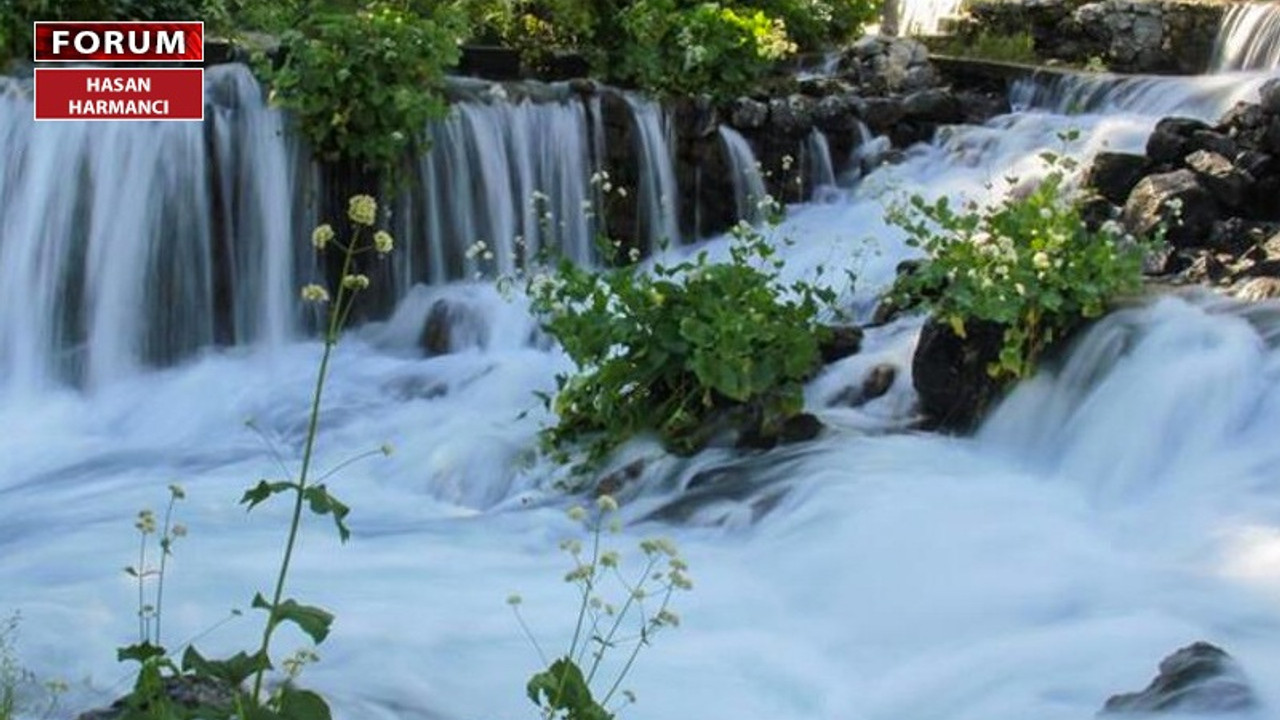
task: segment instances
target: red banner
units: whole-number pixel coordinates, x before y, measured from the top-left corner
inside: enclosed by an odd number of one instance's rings
[[[35,68],[35,120],[204,120],[204,71],[200,68],[153,68],[135,69],[83,68]]]
[[[203,61],[203,22],[63,22],[39,21],[34,23],[34,62],[198,62]]]

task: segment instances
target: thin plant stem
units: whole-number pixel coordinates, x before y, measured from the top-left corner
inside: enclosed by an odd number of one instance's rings
[[[518,607],[513,607],[512,609],[519,625],[527,638],[531,643],[538,655],[543,665],[550,665],[547,656],[521,614]]]
[[[357,228],[345,253],[342,271],[330,315],[328,327],[324,337],[324,347],[313,393],[307,432],[299,478],[295,486],[295,500],[289,531],[266,622],[258,652],[260,658],[269,656],[270,643],[277,624],[277,615],[300,526],[308,475],[313,455],[322,397],[332,351],[337,342],[340,325],[340,317],[346,317],[341,308],[346,299],[345,286],[341,281],[350,271],[353,259],[353,248],[358,244],[359,232]],[[260,667],[255,675],[252,697],[255,704],[260,703],[261,693],[266,667]]]
[[[156,645],[161,645],[161,629],[165,576],[168,557],[171,553],[172,538],[171,533],[171,524],[172,512],[177,499],[177,495],[171,495],[164,517],[161,547],[162,549],[157,579],[156,601],[154,610],[155,628],[154,636]]]
[[[648,628],[642,626],[640,637],[634,646],[626,662],[609,690],[600,702],[600,706],[606,706],[629,672],[641,648],[648,643],[649,632]],[[660,611],[666,609],[674,588],[673,584],[668,586]]]
[[[605,638],[606,643],[611,642],[615,636],[624,618],[632,605],[638,602],[638,591],[642,590],[645,581],[656,566],[657,562],[656,556],[651,556],[638,582],[634,585],[627,583],[618,570],[614,570],[623,586],[628,592],[628,596],[623,606],[616,616],[613,624]],[[603,654],[597,656],[587,676],[588,684],[593,679],[602,661]]]
[[[138,602],[139,642],[144,644],[149,639],[146,631],[145,596],[144,584],[146,573],[146,547],[147,533],[140,530],[139,563],[137,570]]]

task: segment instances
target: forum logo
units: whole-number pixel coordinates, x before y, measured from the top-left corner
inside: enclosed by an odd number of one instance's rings
[[[34,22],[35,100],[35,120],[204,120],[204,68],[182,65],[203,62],[203,22]],[[45,63],[92,63],[94,67],[41,67]],[[143,63],[166,63],[166,67],[121,67]]]

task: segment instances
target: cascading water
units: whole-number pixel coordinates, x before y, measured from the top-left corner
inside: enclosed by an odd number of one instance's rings
[[[963,5],[963,0],[898,0],[897,34],[901,36],[936,35],[941,31],[941,25],[946,19],[958,15]]]
[[[637,190],[642,209],[640,237],[645,239],[650,250],[665,244],[680,241],[675,205],[678,194],[668,129],[660,104],[628,94],[626,100],[635,122],[641,159],[639,170],[640,176]]]
[[[726,125],[720,125],[718,131],[725,150],[733,180],[735,203],[738,217],[755,225],[763,220],[764,214],[761,204],[769,195],[760,168],[750,144],[738,131]]]
[[[1273,3],[1242,3],[1228,6],[1214,45],[1210,69],[1219,72],[1239,70],[1267,70],[1280,66],[1280,5]]]
[[[831,157],[830,145],[826,136],[821,130],[814,128],[807,137],[803,149],[804,155],[803,160],[808,170],[807,182],[813,193],[815,201],[824,201],[832,198],[836,188],[836,179]]]
[[[639,536],[671,534],[692,566],[696,589],[678,602],[683,622],[642,654],[628,683],[639,699],[627,716],[899,720],[1086,720],[1109,694],[1145,685],[1159,657],[1196,639],[1221,643],[1243,662],[1270,718],[1280,703],[1280,496],[1274,428],[1280,421],[1280,309],[1242,308],[1196,297],[1167,299],[1107,317],[1081,339],[1063,366],[1019,387],[975,439],[892,432],[911,420],[910,362],[918,318],[869,330],[861,353],[829,367],[807,388],[807,403],[831,428],[817,441],[750,456],[719,448],[682,460],[636,445],[623,460],[643,459],[641,477],[620,490],[626,527],[612,539],[627,549]],[[545,649],[559,651],[572,633],[577,599],[555,545],[572,532],[549,466],[528,459],[545,412],[532,392],[549,391],[569,363],[559,351],[526,342],[534,322],[491,283],[457,283],[409,292],[396,317],[355,331],[337,350],[317,461],[324,468],[389,440],[397,453],[333,477],[330,487],[352,505],[353,540],[344,548],[318,527],[307,530],[293,571],[296,594],[336,612],[334,632],[303,680],[333,699],[339,719],[532,717],[523,684],[540,663],[502,604],[509,592],[523,592],[525,617]],[[78,708],[110,699],[128,683],[110,649],[130,640],[135,589],[117,569],[137,552],[132,513],[161,501],[168,482],[183,481],[189,498],[178,510],[191,530],[170,562],[165,625],[173,640],[197,635],[263,586],[278,553],[284,509],[266,506],[249,518],[235,502],[240,486],[277,472],[273,455],[239,427],[250,416],[288,459],[299,449],[318,343],[298,341],[206,355],[178,367],[118,377],[92,393],[0,394],[0,606],[24,611],[21,659],[40,673],[75,680],[67,705]],[[881,219],[885,203],[908,193],[986,198],[1009,187],[1002,178],[1034,172],[1040,152],[1059,148],[1061,130],[1080,130],[1072,154],[1138,144],[1176,93],[1190,104],[1173,110],[1212,117],[1263,80],[1248,75],[1244,87],[1171,79],[1166,90],[1072,116],[1044,110],[1012,114],[981,128],[954,128],[866,177],[843,201],[794,207],[779,231],[797,241],[783,250],[788,281],[826,267],[851,267],[859,283],[841,289],[864,315],[910,249]],[[117,170],[96,160],[77,125],[32,126],[19,100],[0,105],[0,221],[0,318],[6,374],[55,364],[53,332],[89,319],[55,313],[78,300],[23,275],[40,271],[61,288],[82,287],[46,256],[73,252],[71,220],[101,221],[88,197],[72,215],[70,187],[31,180],[73,166],[91,180]],[[412,351],[424,311],[441,296],[475,312],[457,353],[428,358]],[[163,175],[145,164],[152,146],[188,148],[180,125],[129,145],[125,127],[96,126],[94,151]],[[852,408],[839,398],[881,364],[897,370],[888,394]],[[253,644],[256,627],[245,617],[199,641],[216,654]],[[170,194],[196,180],[114,176],[117,185],[164,188]],[[209,260],[192,251],[174,278],[199,280]],[[114,287],[112,299],[136,310],[143,301]],[[723,238],[698,247],[720,258],[727,252]],[[144,338],[162,317],[133,318]],[[484,123],[479,107],[449,122]],[[108,236],[136,257],[135,239]]]

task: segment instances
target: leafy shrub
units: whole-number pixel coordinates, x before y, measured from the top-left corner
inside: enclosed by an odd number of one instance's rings
[[[754,0],[750,5],[784,22],[787,32],[795,42],[799,50],[807,52],[821,50],[855,38],[860,35],[864,24],[875,21],[879,15],[880,3],[875,0]]]
[[[673,0],[638,0],[622,11],[620,24],[628,37],[618,72],[646,89],[667,93],[705,93],[718,97],[731,97],[749,91],[754,83],[766,75],[777,61],[794,53],[797,47],[787,34],[785,24],[759,10],[744,10],[710,1],[682,8]]]
[[[655,264],[650,272],[634,264],[606,270],[588,270],[563,260],[553,275],[536,277],[529,284],[529,294],[547,332],[554,336],[577,366],[577,374],[557,377],[558,393],[547,401],[558,417],[558,424],[543,431],[544,447],[564,460],[570,446],[585,443],[590,463],[602,459],[612,448],[640,433],[655,433],[673,453],[692,453],[705,444],[709,421],[731,408],[751,408],[765,432],[772,432],[803,409],[802,384],[819,363],[819,343],[826,331],[815,321],[821,306],[834,300],[831,292],[801,281],[785,286],[777,276],[782,263],[772,245],[756,230],[742,223],[736,230],[729,262],[709,262],[706,252],[674,265]]]
[[[1136,291],[1141,283],[1144,258],[1157,238],[1140,240],[1126,234],[1119,224],[1111,220],[1092,231],[1086,224],[1074,194],[1068,189],[1066,172],[1073,167],[1071,161],[1047,152],[1043,157],[1050,165],[1050,171],[1031,191],[1020,197],[1010,197],[989,208],[971,202],[958,212],[945,197],[931,203],[916,195],[907,206],[891,210],[887,219],[908,231],[909,243],[924,250],[927,260],[914,272],[901,276],[892,291],[892,301],[900,307],[921,305],[964,338],[966,324],[974,320],[990,321],[1003,327],[1003,343],[997,360],[987,370],[995,378],[1020,378],[1030,375],[1043,348],[1076,328],[1083,319],[1100,316],[1116,296]]]
[[[487,44],[499,44],[519,51],[525,68],[536,69],[542,67],[553,52],[559,50],[576,50],[591,53],[593,41],[602,22],[597,5],[607,5],[608,0],[585,1],[581,0],[460,0],[459,5],[467,19],[468,37],[472,41]],[[610,5],[602,9],[608,13],[615,12]]]
[[[227,16],[226,0],[78,0],[71,2],[64,0],[6,0],[0,3],[0,71],[9,59],[31,59],[32,21],[108,20],[143,20],[158,21],[203,20],[217,27]]]
[[[938,45],[937,50],[941,54],[995,61],[1029,64],[1038,64],[1039,60],[1034,47],[1034,39],[1030,32],[1009,33],[1001,33],[983,29],[972,36],[958,37],[948,37]]]
[[[445,106],[441,93],[445,70],[457,60],[457,41],[461,34],[461,16],[445,4],[433,4],[434,11],[413,12],[405,2],[373,2],[357,13],[317,12],[299,28],[286,32],[281,41],[286,59],[280,68],[267,71],[275,100],[294,111],[302,131],[318,156],[328,161],[350,160],[371,171],[393,172],[414,144],[425,148],[426,122],[444,112]]]

